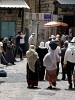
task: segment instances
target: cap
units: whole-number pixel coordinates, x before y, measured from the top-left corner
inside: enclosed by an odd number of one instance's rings
[[[35,33],[32,33],[32,35],[35,35]]]

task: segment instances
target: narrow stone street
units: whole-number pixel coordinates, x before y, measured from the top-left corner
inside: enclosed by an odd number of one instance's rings
[[[19,62],[16,62],[16,65],[14,65],[6,67],[7,66],[0,67],[0,70],[5,70],[7,73],[7,77],[5,78],[0,77],[0,100],[75,100],[75,92],[74,88],[73,90],[67,90],[68,86],[68,82],[66,81],[60,81],[62,80],[57,81],[57,89],[48,90],[47,88],[49,84],[48,83],[47,81],[40,81],[39,84],[39,89],[27,89],[26,76],[26,63],[27,61],[25,57],[24,60]],[[61,78],[61,72],[58,77],[60,80]]]

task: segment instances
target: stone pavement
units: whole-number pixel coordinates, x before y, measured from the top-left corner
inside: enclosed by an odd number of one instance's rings
[[[0,76],[0,100],[75,100],[75,90],[66,90],[64,89],[68,88],[68,84],[67,81],[57,81],[57,89],[50,90],[46,89],[48,86],[49,85],[47,81],[43,81],[41,82],[40,80],[39,85],[39,89],[27,89],[26,76],[26,58],[23,59],[25,60],[18,62],[16,62],[16,65],[14,65],[6,67],[7,66],[0,67],[0,70],[5,70],[7,73],[7,77],[5,78],[1,78]],[[61,73],[60,73],[58,78],[62,79],[61,78]]]

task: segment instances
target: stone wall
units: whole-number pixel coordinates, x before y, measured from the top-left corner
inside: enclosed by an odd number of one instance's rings
[[[6,8],[2,9],[2,11],[0,8],[0,22],[15,22],[16,24],[16,33],[21,30],[22,22],[22,18],[20,17],[18,17],[19,11],[19,9],[4,9]],[[9,12],[9,10],[10,10],[10,11]]]
[[[36,12],[45,13],[53,13],[54,9],[54,7],[53,2],[56,0],[38,0],[40,1],[36,0]]]
[[[27,4],[28,4],[30,8],[30,12],[35,12],[35,1],[37,0],[27,0]],[[27,10],[28,12],[28,9]]]

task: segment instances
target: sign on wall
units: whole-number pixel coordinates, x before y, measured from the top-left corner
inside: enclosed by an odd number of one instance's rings
[[[45,12],[44,16],[44,20],[51,20],[52,18],[51,14],[46,14]]]

